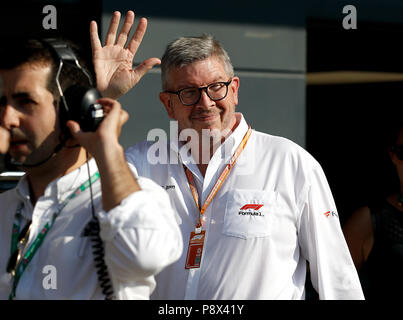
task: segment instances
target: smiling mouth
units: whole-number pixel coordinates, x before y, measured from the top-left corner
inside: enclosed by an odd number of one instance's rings
[[[210,121],[216,119],[218,116],[218,114],[209,114],[207,115],[200,115],[192,117],[193,120],[200,121]]]

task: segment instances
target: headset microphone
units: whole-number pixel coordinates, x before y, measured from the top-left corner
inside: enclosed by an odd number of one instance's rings
[[[48,161],[51,157],[62,149],[66,140],[63,140],[58,144],[50,154],[49,156],[42,160],[36,163],[32,164],[31,164],[24,162],[19,162],[11,158],[9,162],[13,165],[19,167],[31,168],[39,166]]]

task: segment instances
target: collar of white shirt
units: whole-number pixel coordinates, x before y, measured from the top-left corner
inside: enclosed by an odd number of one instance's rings
[[[248,126],[242,114],[240,113],[235,113],[236,121],[237,124],[235,129],[218,148],[217,148],[209,162],[205,177],[203,177],[197,165],[192,157],[191,158],[189,144],[185,144],[177,139],[170,140],[170,144],[171,152],[174,152],[182,161],[182,162],[203,185],[204,178],[209,181],[215,176],[220,174],[225,164],[229,162],[235,151],[241,142],[248,129]]]
[[[43,198],[56,198],[58,202],[64,201],[71,193],[74,189],[79,187],[84,182],[89,179],[87,171],[88,171],[86,162],[83,165],[69,173],[52,181],[46,188],[44,192]],[[32,209],[30,210],[23,210],[22,215],[28,219],[32,219],[32,210],[33,212],[32,204],[30,200],[30,195],[28,182],[27,175],[24,175],[17,184],[16,189],[16,193],[17,195],[25,205]],[[90,175],[92,175],[98,170],[95,161],[92,157],[88,162],[90,170]]]

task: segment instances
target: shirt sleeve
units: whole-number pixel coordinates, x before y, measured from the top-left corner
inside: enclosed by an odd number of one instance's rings
[[[319,164],[311,170],[307,177],[307,182],[304,188],[304,197],[300,204],[299,239],[302,254],[309,262],[311,279],[313,286],[319,294],[319,299],[329,299],[334,300],[338,299],[347,300],[364,299],[358,275],[345,240],[342,231],[335,203],[323,170]]]
[[[125,152],[125,156],[131,170],[134,172],[135,176],[139,175],[145,177],[149,177],[148,166],[143,162],[147,161],[148,154],[150,145],[153,143],[148,141],[144,141],[139,143],[129,148]]]
[[[98,214],[101,228],[101,237],[105,244],[105,260],[114,283],[141,283],[147,278],[156,274],[179,258],[182,252],[183,246],[182,236],[167,194],[162,188],[150,180],[142,177],[137,180],[142,190],[133,193],[123,200],[119,205],[108,212],[102,211]]]

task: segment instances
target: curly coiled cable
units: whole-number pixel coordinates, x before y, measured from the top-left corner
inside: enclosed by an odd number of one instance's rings
[[[94,217],[87,225],[89,238],[90,238],[94,258],[95,266],[97,273],[99,283],[106,300],[115,300],[113,289],[109,274],[107,266],[104,260],[104,245],[102,240],[100,237],[100,230],[98,218]]]

